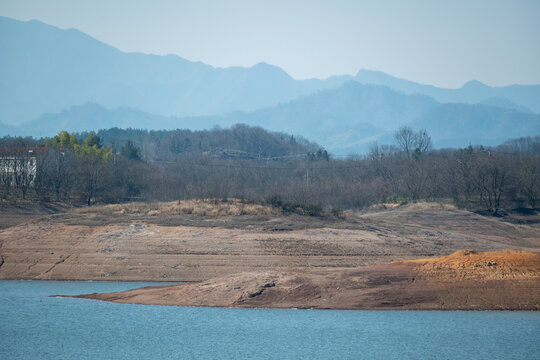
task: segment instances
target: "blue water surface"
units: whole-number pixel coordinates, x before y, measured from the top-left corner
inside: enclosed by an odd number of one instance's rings
[[[0,281],[0,358],[5,359],[465,359],[540,359],[540,312],[526,312],[384,311],[279,310],[275,309],[231,309],[118,304],[85,299],[56,298],[49,295],[116,291],[156,284],[124,282]]]

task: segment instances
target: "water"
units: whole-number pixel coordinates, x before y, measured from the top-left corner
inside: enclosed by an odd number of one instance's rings
[[[261,309],[230,309],[117,304],[84,299],[52,298],[48,295],[116,291],[148,285],[147,283],[105,282],[72,282],[0,281],[0,358],[9,359],[271,359],[540,359],[540,312],[460,312],[283,310]]]

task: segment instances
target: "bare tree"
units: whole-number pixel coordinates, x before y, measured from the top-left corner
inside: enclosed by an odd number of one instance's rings
[[[23,199],[26,199],[26,196],[28,189],[33,183],[35,177],[36,169],[36,161],[35,156],[27,153],[15,157],[13,163],[13,177],[15,184],[16,188],[20,191]]]
[[[0,185],[2,189],[2,196],[5,200],[9,196],[11,188],[14,183],[13,176],[14,158],[11,156],[4,156],[0,158]]]
[[[494,214],[498,214],[501,204],[501,198],[507,187],[507,181],[508,177],[507,168],[502,160],[491,155],[492,154],[487,154],[479,158],[477,170],[477,180],[480,197],[486,208],[486,210]]]
[[[63,197],[67,197],[70,191],[70,188],[72,184],[71,178],[73,167],[73,163],[74,155],[72,151],[64,150],[60,151],[54,148],[49,148],[43,155],[38,158],[39,162],[37,169],[37,185],[42,192],[52,192],[55,196],[56,200],[58,201]]]
[[[425,130],[421,130],[417,132],[413,131],[413,129],[407,126],[403,126],[397,131],[394,136],[396,142],[398,146],[405,154],[407,158],[416,157],[429,151],[432,149],[432,143],[431,138]]]
[[[451,167],[455,169],[453,173],[455,176],[455,183],[451,185],[456,187],[455,199],[459,201],[459,196],[463,195],[465,201],[469,201],[474,194],[475,186],[475,181],[473,176],[475,164],[475,156],[473,147],[471,145],[467,148],[455,151],[454,156],[455,164]]]
[[[415,152],[418,154],[423,154],[431,150],[433,146],[431,138],[427,132],[426,130],[421,130],[416,133],[415,134],[415,142],[414,140]]]
[[[397,144],[405,154],[407,158],[410,158],[414,149],[417,137],[415,133],[411,128],[407,126],[403,126],[395,133],[394,137]]]
[[[516,172],[518,176],[519,182],[518,186],[525,196],[530,207],[534,209],[540,197],[540,164],[537,157],[533,156],[526,156],[520,158],[516,164],[519,165]]]

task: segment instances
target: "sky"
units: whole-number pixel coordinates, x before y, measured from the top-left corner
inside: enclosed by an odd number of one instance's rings
[[[76,28],[99,40],[124,51],[160,54],[174,54],[193,61],[200,61],[217,67],[250,66],[263,61],[281,67],[295,79],[320,78],[343,74],[354,74],[361,69],[379,70],[401,78],[442,87],[456,88],[473,79],[495,86],[514,84],[540,84],[540,0],[368,0],[309,0],[188,0],[155,0],[151,1],[131,0],[0,0],[0,15],[26,21],[34,19],[62,28]]]

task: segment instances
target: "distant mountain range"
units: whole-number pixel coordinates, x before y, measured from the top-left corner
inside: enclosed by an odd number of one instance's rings
[[[0,117],[4,123],[19,124],[36,118],[44,113],[57,112],[70,106],[93,102],[109,107],[130,106],[147,112],[169,116],[208,115],[240,110],[250,111],[261,107],[274,105],[320,89],[342,84],[347,79],[338,77],[322,80],[310,80],[296,81],[280,68],[263,63],[247,68],[237,67],[217,68],[198,62],[192,62],[174,55],[161,56],[122,52],[113,47],[100,42],[75,29],[64,30],[36,21],[22,22],[0,16],[0,76],[2,83],[0,90]]]
[[[80,106],[74,106],[57,114],[46,114],[33,121],[24,124],[18,127],[0,128],[0,133],[12,130],[11,134],[40,136],[50,136],[62,130],[78,132],[116,127],[122,128],[161,129],[189,129],[198,130],[217,126],[230,126],[237,123],[260,126],[270,130],[302,135],[320,144],[332,152],[342,154],[366,151],[372,142],[391,143],[393,139],[393,132],[403,125],[408,125],[416,129],[426,129],[432,137],[436,147],[463,147],[469,144],[497,145],[510,138],[540,134],[540,115],[521,112],[511,109],[481,104],[441,103],[424,95],[408,95],[383,86],[364,85],[351,81],[337,88],[322,91],[271,107],[251,112],[233,112],[223,115],[192,117],[168,117],[150,114],[128,107],[108,109],[100,105],[91,103]]]
[[[437,148],[452,147],[465,147],[470,144],[494,146],[500,144],[509,139],[536,135],[540,134],[540,114],[522,113],[515,110],[477,104],[446,103],[432,109],[410,124],[413,129],[426,129],[432,137],[434,143]]]
[[[355,76],[337,76],[326,79],[295,80],[278,67],[262,63],[249,68],[238,67],[218,68],[172,55],[162,56],[122,52],[74,29],[64,30],[36,21],[22,22],[0,16],[0,124],[0,134],[50,136],[61,130],[82,131],[113,127],[159,129],[189,128],[198,129],[244,123],[304,136],[337,153],[364,151],[372,141],[391,142],[393,132],[402,125],[428,129],[438,147],[477,144],[493,145],[513,137],[540,134],[540,85],[514,85],[502,87],[491,87],[476,81],[469,82],[459,89],[444,89],[396,78],[382,72],[362,70]]]
[[[466,103],[473,104],[485,101],[498,101],[498,106],[503,107],[508,107],[520,106],[528,111],[532,111],[536,113],[540,113],[540,85],[513,85],[501,87],[492,87],[475,80],[470,81],[465,84],[459,89],[448,89],[440,88],[430,85],[419,84],[411,81],[396,78],[379,71],[360,70],[354,78],[355,81],[365,84],[374,84],[387,86],[393,89],[401,91],[408,94],[419,93],[432,97],[440,102],[457,103]]]

